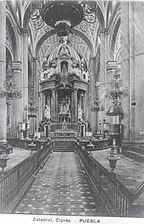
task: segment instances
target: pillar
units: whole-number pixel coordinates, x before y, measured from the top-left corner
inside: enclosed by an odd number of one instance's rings
[[[73,95],[73,100],[74,106],[73,104],[74,118],[74,122],[77,122],[78,120],[78,102],[77,89],[75,89]]]
[[[0,84],[0,88],[3,89],[3,84],[6,78],[6,48],[5,44],[6,40],[6,1],[0,1],[0,34],[1,32],[0,39],[0,78],[1,76]],[[6,102],[6,98],[0,98],[0,143],[6,142],[6,119],[7,115]]]
[[[56,90],[55,97],[55,105],[56,111],[55,109],[56,113],[56,122],[58,122],[58,90]]]
[[[98,81],[101,81],[99,82],[103,84],[98,88],[97,89],[98,92],[97,93],[101,102],[101,105],[105,107],[105,108],[107,107],[107,103],[105,99],[105,95],[104,94],[107,87],[106,88],[107,79],[110,77],[107,77],[106,68],[106,61],[109,60],[110,56],[110,54],[107,44],[108,46],[108,37],[107,33],[105,29],[101,29],[99,35],[100,41],[99,45],[100,49],[100,72]],[[99,127],[99,122],[104,119],[106,119],[105,111],[99,111],[98,122],[97,126],[98,125]]]
[[[27,120],[27,118],[25,114],[27,114],[24,111],[25,106],[28,106],[28,31],[25,29],[22,30],[23,44],[23,60],[22,65],[23,71],[22,76],[23,74],[23,92],[22,90],[23,98],[23,115],[24,113],[23,118],[25,120]]]
[[[56,93],[55,89],[52,89],[52,93],[51,102],[51,117],[52,121],[54,121],[55,123],[56,119]]]
[[[94,101],[96,98],[96,91],[95,87],[96,75],[96,57],[91,57],[90,62],[90,71],[91,75],[90,78],[89,93],[90,95],[88,104],[89,106],[89,118],[91,130],[94,133],[95,130],[97,125],[97,115],[96,111],[91,111],[91,106],[92,106]]]
[[[45,92],[42,92],[42,102],[41,106],[42,106],[41,110],[42,114],[42,120],[45,120],[44,109],[45,111],[45,100],[46,102],[45,98],[46,96]]]
[[[38,70],[39,66],[38,58],[34,58],[34,71],[33,75],[34,81],[34,96],[35,106],[39,107],[38,106],[39,102],[39,68]],[[36,117],[34,121],[35,123],[35,131],[39,130],[38,129],[39,124],[38,113],[37,115],[37,119]]]
[[[22,69],[22,65],[21,61],[12,61],[11,66],[12,72],[13,70],[14,79],[16,86],[20,92],[20,89],[22,92],[22,72],[21,74]],[[23,121],[22,104],[22,98],[17,98],[19,99],[14,98],[13,101],[13,114],[12,112],[13,120],[13,124],[18,125],[18,123]]]
[[[84,120],[87,121],[88,121],[88,96],[87,92],[84,92],[83,94],[83,98],[84,112]]]

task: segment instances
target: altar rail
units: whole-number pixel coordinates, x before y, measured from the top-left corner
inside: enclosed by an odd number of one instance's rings
[[[97,195],[98,193],[101,198],[101,200],[109,215],[111,216],[115,216],[126,217],[129,215],[132,202],[132,193],[114,176],[97,161],[89,155],[86,151],[82,149],[80,145],[76,144],[76,150],[79,156],[79,158],[82,168],[83,166],[90,179],[93,190]]]
[[[133,159],[134,159],[139,162],[142,162],[143,164],[144,160],[144,142],[123,142],[122,145],[122,153],[127,156],[128,156]]]
[[[12,137],[8,137],[10,138],[7,138],[8,143],[13,147],[18,147],[24,149],[29,149],[29,144],[33,141],[30,139],[26,139],[28,138],[23,139]],[[42,145],[43,145],[44,148],[46,146],[48,141],[46,140],[44,140],[40,139],[42,140],[36,139],[35,138],[33,142],[36,144],[36,149],[34,150],[39,150]]]
[[[91,150],[93,151],[105,149],[109,148],[111,144],[111,139],[94,139],[93,138],[92,143],[94,146],[95,147]],[[90,143],[90,139],[81,139],[83,140],[79,140],[79,142],[83,147],[84,145],[86,149],[88,147],[86,146]]]
[[[14,167],[6,172],[5,172],[4,176],[0,178],[0,213],[12,213],[12,212],[20,200],[34,180],[35,179],[35,175],[38,171],[41,167],[42,168],[49,157],[52,149],[52,145],[50,142],[49,144],[39,151],[34,153],[34,154],[29,157]]]
[[[63,124],[61,123],[51,123],[50,127],[50,131],[53,132],[55,132],[57,130],[62,130],[63,128]],[[68,131],[69,130],[78,131],[78,124],[76,123],[66,123],[66,127]]]

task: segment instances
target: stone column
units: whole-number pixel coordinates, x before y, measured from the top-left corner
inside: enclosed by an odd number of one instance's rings
[[[47,92],[47,105],[50,105],[51,101],[51,93],[49,89]]]
[[[45,92],[42,92],[42,109],[41,107],[42,115],[42,120],[45,120],[44,109],[45,111],[45,100],[46,102],[45,97]]]
[[[88,121],[88,95],[85,91],[83,95],[83,99],[84,113],[84,120],[87,121]]]
[[[58,90],[56,90],[55,101],[55,107],[56,109],[55,108],[56,116],[56,122],[58,122]]]
[[[22,76],[23,74],[23,92],[22,90],[23,96],[23,112],[24,114],[24,109],[27,104],[28,106],[28,31],[26,29],[22,29],[23,39],[23,60],[22,65],[23,71]],[[22,118],[26,120],[27,119],[25,116]]]
[[[108,37],[107,33],[105,29],[101,29],[99,35],[100,41],[99,45],[100,49],[100,72],[98,81],[99,81],[103,84],[98,88],[97,89],[97,95],[99,96],[101,103],[100,107],[102,104],[106,109],[107,105],[107,100],[106,102],[104,94],[106,87],[107,80],[108,76],[107,78],[106,68],[106,61],[109,60],[110,56],[110,50],[108,48]],[[106,119],[105,111],[100,111],[96,114],[98,114],[97,127],[99,127],[99,122],[104,119]]]
[[[38,110],[39,108],[38,113],[38,120],[41,121],[43,120],[43,93],[42,92],[38,93],[40,94],[39,99],[39,103]]]
[[[39,69],[39,63],[38,65],[39,61],[38,63],[38,58],[34,58],[34,75],[33,73],[34,81],[34,94],[35,104],[38,108],[39,100],[39,71],[38,67]],[[38,115],[36,119],[35,117],[35,131],[38,130],[38,126],[39,122]]]
[[[6,1],[0,1],[0,34],[1,32],[0,39],[0,78],[1,76],[0,83],[0,88],[3,89],[3,84],[6,78],[6,48],[5,44],[6,40]],[[0,98],[0,143],[2,143],[6,141],[6,119],[7,115],[6,102],[6,98]]]
[[[95,111],[91,111],[91,106],[92,106],[94,101],[96,98],[96,91],[95,87],[96,75],[96,57],[91,57],[90,62],[90,70],[91,74],[90,79],[89,92],[90,96],[88,104],[89,106],[89,118],[91,130],[93,133],[96,128],[97,124],[97,115]]]
[[[78,98],[77,93],[77,89],[75,89],[73,95],[73,100],[74,106],[73,104],[74,118],[74,122],[77,122],[78,120],[78,101],[77,96]]]
[[[51,110],[51,91],[49,89],[46,94],[47,99],[46,100],[48,107],[49,105]],[[50,113],[52,114],[52,110]]]
[[[56,116],[54,115],[56,115],[55,111],[56,113],[56,106],[55,108],[56,102],[56,96],[55,89],[52,90],[51,104],[51,117],[52,121],[56,122],[54,121],[56,121]]]
[[[22,92],[22,75],[21,73],[22,69],[22,65],[21,61],[12,61],[11,68],[13,72],[15,84],[19,91],[21,90]],[[15,99],[14,97],[13,102],[13,115],[12,113],[13,119],[13,124],[18,124],[18,122],[22,122],[23,120],[22,102],[22,98]],[[23,95],[22,96],[23,98]]]

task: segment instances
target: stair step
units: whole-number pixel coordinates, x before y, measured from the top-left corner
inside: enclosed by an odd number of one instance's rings
[[[53,151],[65,152],[63,151],[67,152],[65,151],[69,152],[74,151],[74,142],[72,141],[54,141],[53,144]]]

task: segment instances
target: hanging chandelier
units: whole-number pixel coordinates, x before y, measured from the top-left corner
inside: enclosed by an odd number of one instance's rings
[[[82,5],[75,1],[54,1],[50,2],[47,2],[42,8],[40,12],[40,14],[42,18],[45,22],[48,25],[56,29],[57,31],[58,36],[67,36],[71,28],[75,27],[76,26],[83,20],[84,16],[83,8]]]
[[[122,99],[128,96],[128,89],[127,87],[123,87],[123,83],[121,78],[120,75],[120,71],[118,70],[115,71],[114,80],[113,79],[111,83],[110,82],[111,88],[106,90],[105,98],[107,98],[111,99],[113,104],[112,105],[106,113],[107,116],[119,116],[119,115],[123,116],[123,111],[122,107],[121,102]]]
[[[14,98],[18,99],[22,97],[22,93],[21,90],[18,89],[15,83],[12,72],[9,72],[6,76],[6,80],[4,81],[3,86],[5,88],[1,89],[0,87],[0,98],[5,98],[6,96],[7,103],[9,100],[13,100]]]
[[[106,92],[105,97],[114,100],[112,101],[116,101],[126,97],[128,95],[128,91],[127,87],[123,88],[122,89],[123,82],[122,84],[122,79],[120,77],[116,77],[110,84],[111,85],[111,89],[107,89]]]

